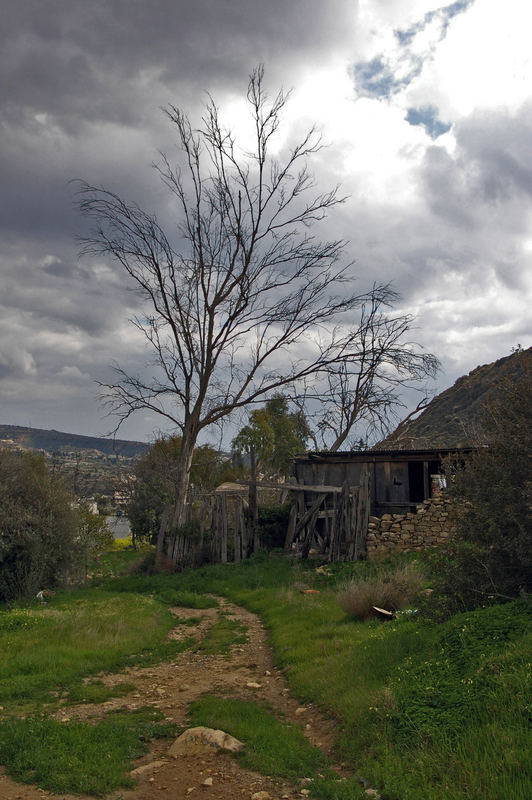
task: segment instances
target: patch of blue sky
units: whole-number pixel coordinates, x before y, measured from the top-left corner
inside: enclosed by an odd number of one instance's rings
[[[402,74],[399,78],[380,57],[376,57],[370,61],[354,64],[353,71],[358,95],[380,99],[388,98],[406,87],[420,71],[423,63],[414,58],[407,74]]]
[[[418,125],[424,127],[428,135],[433,139],[435,139],[450,129],[451,125],[438,119],[437,114],[437,109],[431,105],[418,108],[409,108],[407,111],[406,120],[413,126]]]
[[[394,34],[400,46],[406,47],[410,45],[417,34],[424,30],[437,16],[440,20],[440,32],[439,41],[445,38],[448,28],[452,19],[459,14],[465,12],[472,4],[476,0],[459,0],[447,6],[443,6],[425,14],[422,20],[416,23],[406,30],[394,30]]]

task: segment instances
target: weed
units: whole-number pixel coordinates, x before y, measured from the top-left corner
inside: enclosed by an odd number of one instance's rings
[[[374,616],[374,606],[394,611],[406,608],[419,594],[424,584],[424,577],[417,566],[411,563],[392,570],[383,571],[373,577],[357,581],[351,581],[338,593],[338,602],[343,610],[351,617],[360,620],[364,620]]]
[[[13,702],[42,702],[50,700],[50,692],[58,689],[67,690],[78,685],[83,677],[105,670],[115,670],[134,662],[148,663],[184,649],[191,643],[166,641],[167,631],[175,624],[172,615],[153,599],[137,595],[112,595],[99,591],[84,590],[69,594],[59,594],[45,607],[12,610],[1,614],[0,637],[0,703]]]

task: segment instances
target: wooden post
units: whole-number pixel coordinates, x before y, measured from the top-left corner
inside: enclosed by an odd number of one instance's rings
[[[258,516],[257,493],[257,485],[256,462],[254,447],[250,447],[250,472],[249,495],[249,512],[250,534],[249,538],[253,543],[253,552],[257,552],[260,548],[260,544],[258,530]]]
[[[301,550],[301,556],[303,559],[307,559],[314,535],[316,522],[319,512],[319,510],[325,499],[326,495],[325,493],[320,493],[308,511],[304,515],[296,527],[296,534],[298,527],[300,530],[306,527],[305,537],[304,537]]]
[[[337,560],[337,518],[338,508],[337,497],[335,493],[332,494],[333,502],[332,515],[329,528],[330,535],[329,538],[329,548],[328,561],[333,562]]]
[[[359,487],[352,487],[349,499],[349,528],[347,536],[345,560],[356,560],[356,542],[357,520],[358,499],[360,491]]]
[[[354,559],[358,560],[366,557],[366,542],[369,523],[370,505],[371,501],[370,492],[370,483],[371,483],[369,470],[366,466],[362,471],[360,481],[357,508],[355,547]]]
[[[285,552],[289,552],[291,549],[294,540],[296,528],[297,514],[297,507],[295,503],[290,509],[288,527],[285,542]]]
[[[221,532],[220,555],[221,563],[227,563],[227,551],[228,529],[227,506],[227,497],[225,493],[222,493],[221,498]]]
[[[241,532],[243,521],[243,503],[240,497],[235,497],[234,520],[234,563],[240,563],[241,559]]]

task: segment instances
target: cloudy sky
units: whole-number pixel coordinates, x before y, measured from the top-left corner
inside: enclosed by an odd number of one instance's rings
[[[532,68],[529,37],[532,26],[532,6],[522,0],[461,0],[445,6],[436,0],[194,0],[2,0],[0,110],[0,422],[100,435],[112,426],[99,405],[96,381],[109,379],[113,360],[130,369],[145,360],[145,349],[128,322],[139,301],[116,266],[79,259],[75,237],[84,229],[72,206],[73,177],[102,184],[156,212],[164,201],[163,190],[151,166],[159,150],[172,150],[172,131],[160,110],[170,102],[196,115],[209,91],[238,130],[247,78],[256,63],[264,62],[268,87],[294,89],[282,132],[287,143],[315,122],[329,144],[313,165],[321,187],[340,182],[349,199],[329,221],[322,235],[347,238],[362,291],[376,281],[392,280],[402,297],[400,309],[417,315],[416,339],[441,359],[443,369],[432,389],[439,392],[476,366],[507,354],[518,344],[531,346],[532,267]],[[147,439],[161,426],[156,418],[140,414],[122,429],[122,438]]]

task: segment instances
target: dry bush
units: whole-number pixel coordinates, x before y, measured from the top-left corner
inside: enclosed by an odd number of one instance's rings
[[[373,605],[391,611],[396,611],[405,608],[413,601],[423,588],[424,577],[417,565],[413,564],[408,564],[395,569],[384,571],[373,577],[364,580],[348,582],[338,594],[337,600],[341,608],[350,616],[356,619],[364,620],[374,616]]]

